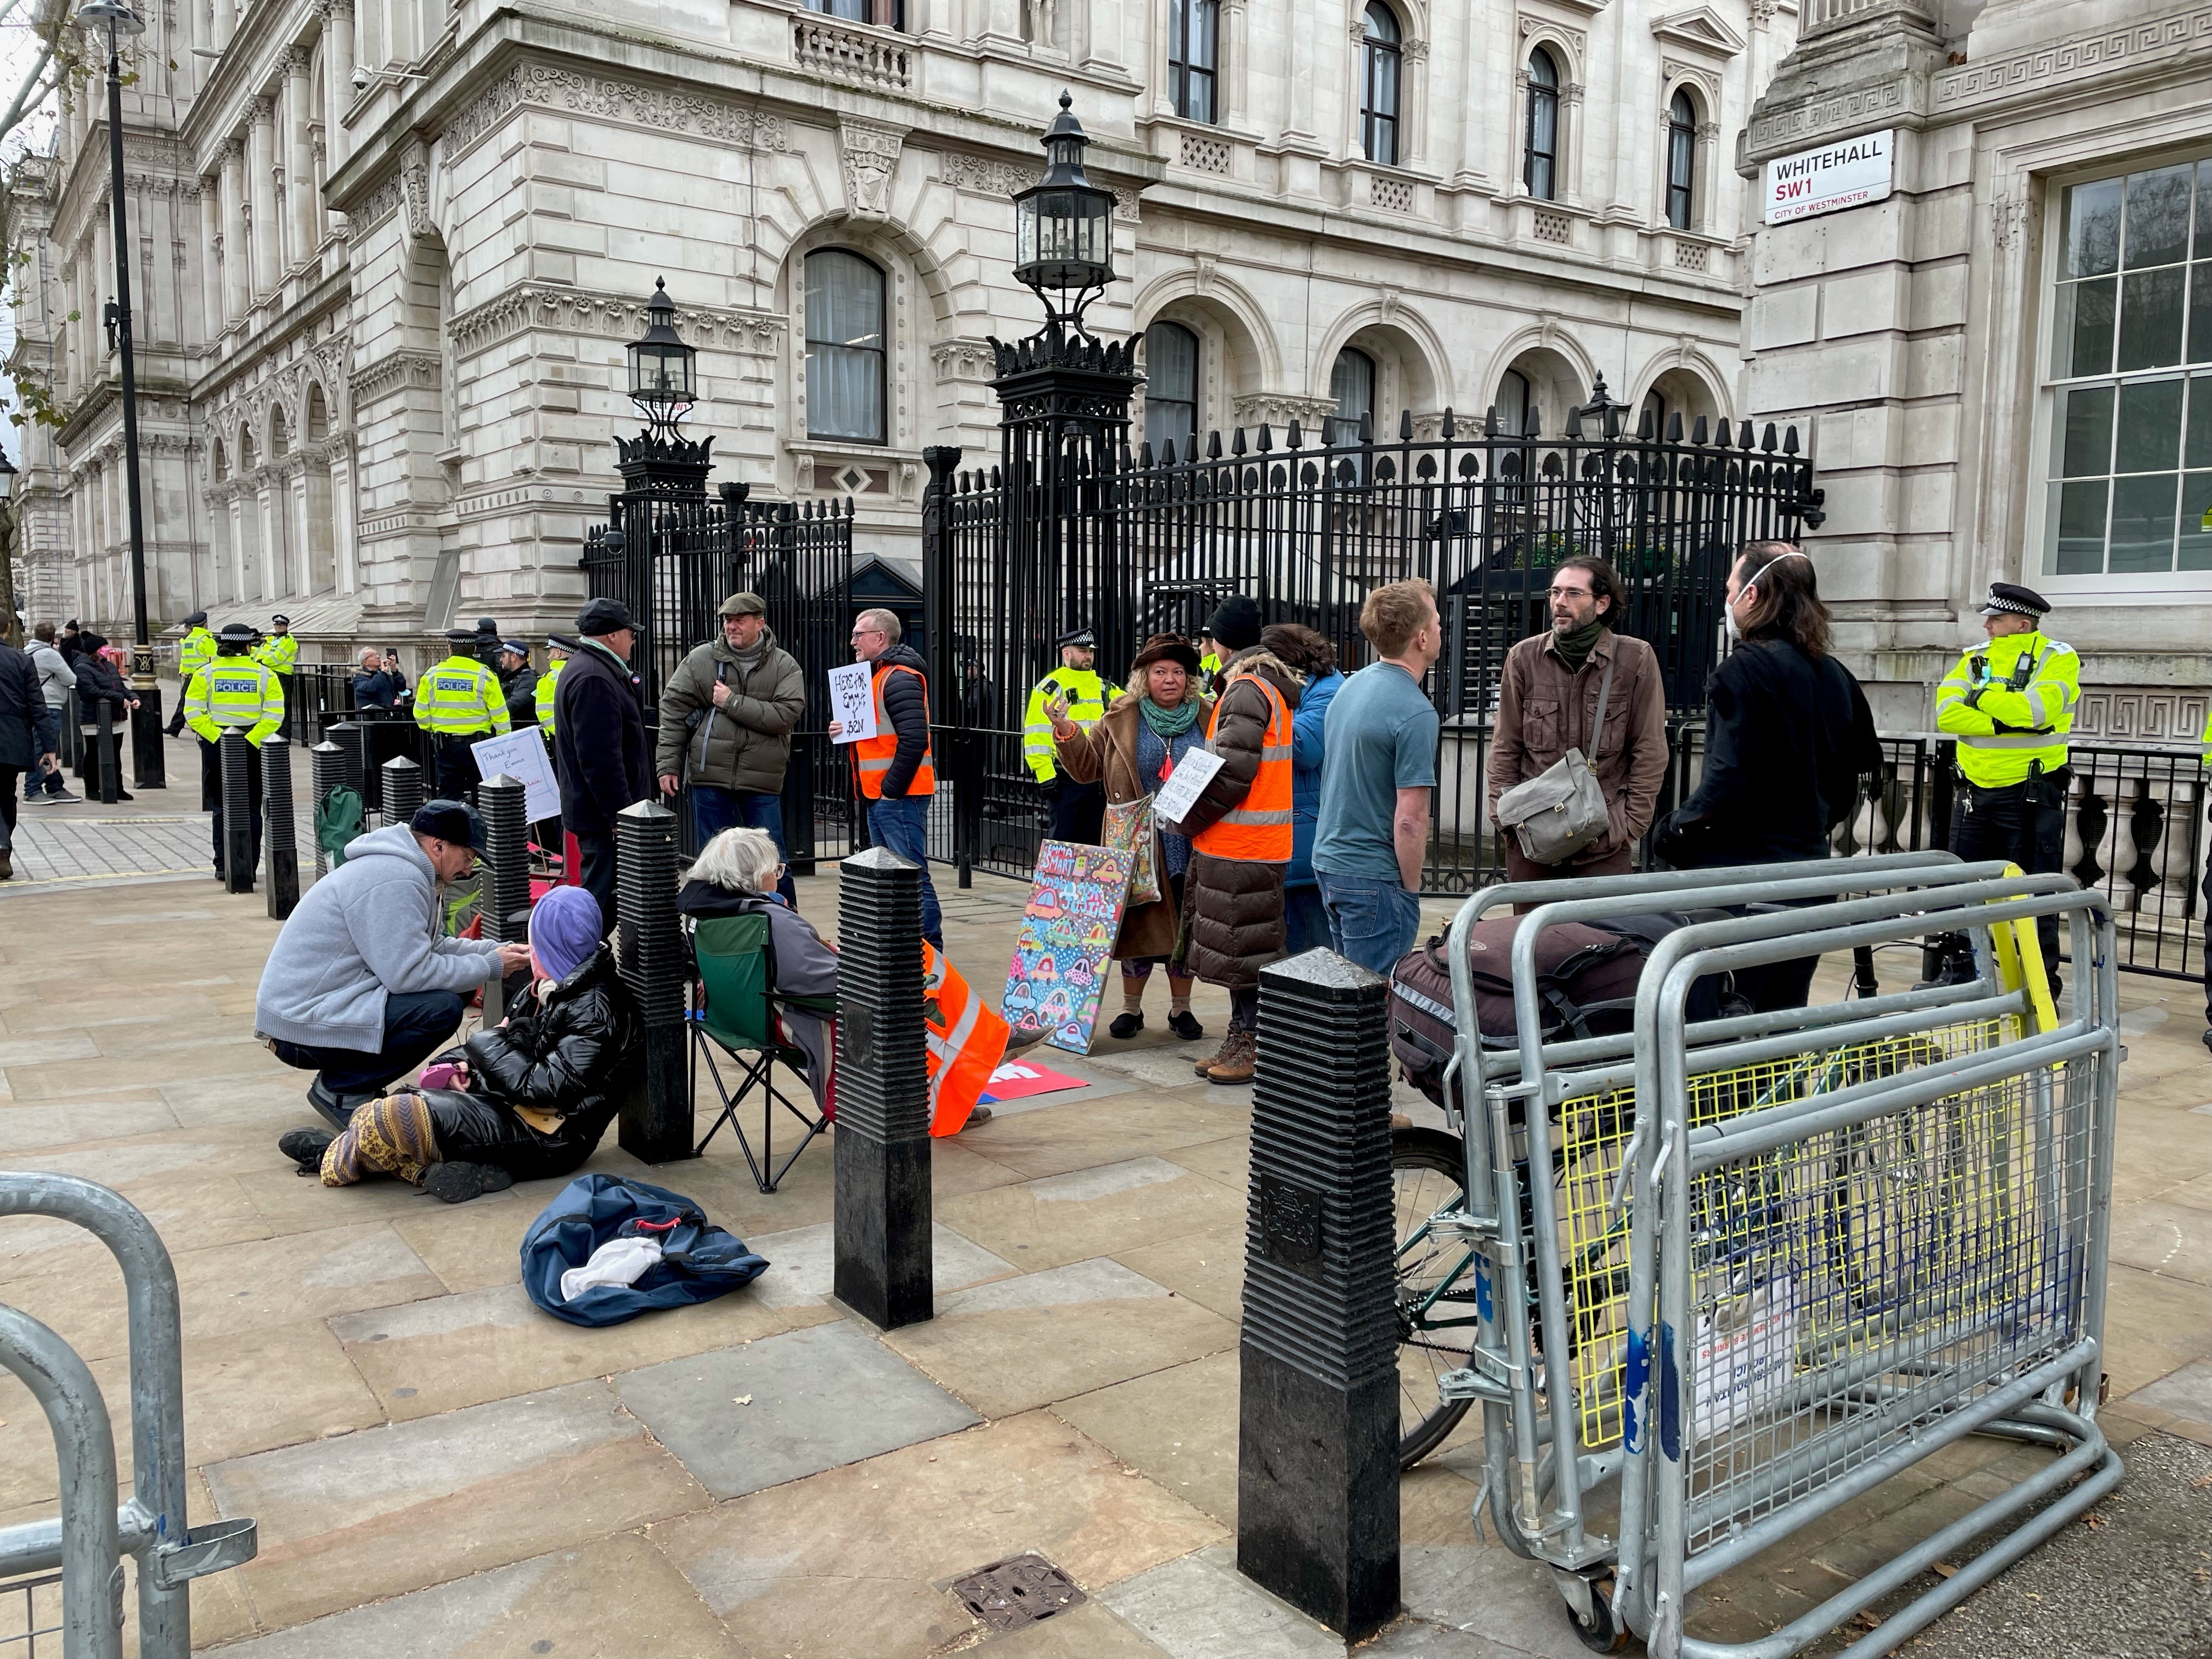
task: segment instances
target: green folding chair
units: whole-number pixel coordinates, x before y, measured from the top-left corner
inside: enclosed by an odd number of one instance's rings
[[[774,994],[775,967],[769,919],[762,915],[701,919],[692,931],[698,995],[691,1012],[693,1085],[703,1058],[722,1108],[695,1152],[701,1156],[725,1122],[733,1129],[760,1192],[771,1194],[805,1147],[829,1124],[791,1101],[775,1083],[772,1066],[779,1060],[798,1072],[809,1063],[805,1052],[777,1039],[774,1011],[779,1004],[830,1018],[835,1015],[834,999],[782,998]],[[806,1132],[779,1166],[774,1163],[773,1134],[778,1105],[796,1118]],[[763,1110],[761,1152],[758,1158],[738,1120],[738,1110],[757,1090]],[[718,1048],[732,1058],[737,1079],[734,1091],[726,1085],[716,1056]]]

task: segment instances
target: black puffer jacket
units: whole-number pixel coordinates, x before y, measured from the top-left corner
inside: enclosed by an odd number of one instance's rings
[[[568,1117],[612,1110],[621,1092],[618,1075],[627,1057],[642,1039],[642,1024],[630,994],[619,977],[611,947],[602,944],[592,957],[539,998],[523,999],[504,1025],[478,1031],[465,1045],[471,1077],[471,1092],[501,1103]]]
[[[893,645],[875,659],[878,670],[893,667],[910,669],[915,672],[890,674],[884,685],[884,707],[899,741],[892,761],[884,778],[882,794],[885,799],[904,799],[929,743],[929,713],[925,662],[915,651],[902,645]]]

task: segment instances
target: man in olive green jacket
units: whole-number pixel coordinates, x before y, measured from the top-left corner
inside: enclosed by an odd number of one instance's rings
[[[720,607],[722,636],[690,652],[664,689],[660,700],[656,770],[665,796],[687,795],[701,848],[721,830],[744,825],[766,830],[787,856],[780,801],[794,729],[805,708],[804,675],[795,659],[778,646],[766,623],[764,602],[755,593],[733,594]],[[788,871],[781,877],[780,891],[796,902]]]

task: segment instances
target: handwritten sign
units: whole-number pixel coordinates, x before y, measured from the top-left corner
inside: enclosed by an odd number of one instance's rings
[[[505,773],[526,786],[526,812],[530,822],[538,823],[561,817],[559,788],[542,731],[532,726],[471,744],[481,777],[489,779]]]
[[[866,662],[856,662],[829,669],[827,677],[831,703],[831,719],[842,723],[842,731],[833,741],[842,744],[877,736],[872,684],[874,665]]]
[[[1129,884],[1133,855],[1127,850],[1048,840],[1039,848],[1032,888],[1010,965],[1000,1011],[1010,1023],[1049,1027],[1048,1044],[1078,1054],[1089,1053],[1105,979],[1103,969],[1117,939]]]
[[[1156,816],[1164,823],[1178,824],[1197,801],[1205,787],[1224,764],[1220,756],[1194,747],[1188,750],[1176,764],[1167,784],[1159,791],[1153,805]]]

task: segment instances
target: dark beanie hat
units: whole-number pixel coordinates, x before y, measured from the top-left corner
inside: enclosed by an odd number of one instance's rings
[[[1258,644],[1262,627],[1262,614],[1255,601],[1245,595],[1234,595],[1222,602],[1213,613],[1208,629],[1220,644],[1233,651],[1243,651]]]
[[[416,811],[410,823],[413,831],[459,846],[465,846],[482,854],[486,847],[485,824],[477,810],[465,803],[447,799],[432,799]]]

